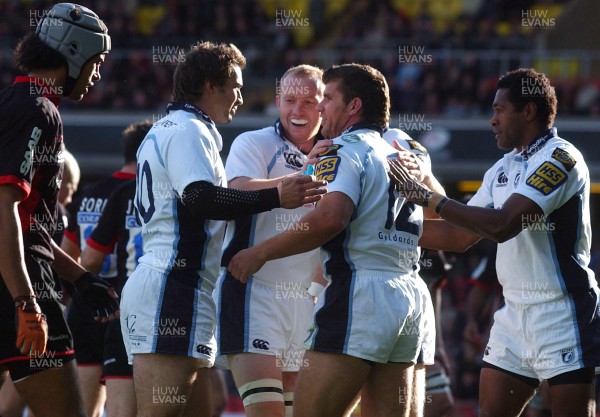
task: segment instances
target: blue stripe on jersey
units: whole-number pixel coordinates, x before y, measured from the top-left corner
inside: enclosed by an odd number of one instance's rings
[[[218,342],[220,354],[232,354],[247,351],[248,345],[250,299],[251,292],[252,278],[251,276],[246,284],[242,284],[230,275],[228,270],[222,283],[219,302],[221,306],[219,314],[219,337]],[[233,236],[223,252],[221,267],[227,267],[232,257],[241,250],[249,247],[253,244],[256,219],[256,215],[248,215],[236,219],[229,227],[235,227]]]
[[[247,279],[245,295],[243,306],[244,304],[244,334],[243,332],[244,351],[248,351],[249,345],[249,326],[250,306],[250,302],[253,280],[252,276]]]
[[[218,347],[220,355],[232,354],[244,352],[248,345],[247,339],[248,329],[248,319],[249,301],[252,278],[245,284],[238,281],[226,270],[225,276],[221,283],[219,301],[218,299],[219,306]]]
[[[178,229],[179,228],[177,216],[173,213],[175,237],[173,244],[173,251],[167,267],[164,272],[161,279],[161,284],[157,310],[155,316],[155,322],[157,327],[157,331],[153,339],[152,352],[161,353],[173,353],[169,351],[162,352],[163,346],[164,343],[160,343],[159,336],[168,332],[165,330],[161,330],[161,317],[163,317],[163,309],[165,306],[165,294],[171,292],[167,290],[167,284],[171,282],[169,275],[177,252],[176,251],[177,242],[179,238]],[[157,155],[160,155],[157,148]],[[168,327],[168,323],[165,323],[166,327]]]
[[[287,147],[285,146],[280,148],[274,154],[270,162],[268,163],[267,168],[267,172],[270,173],[276,163],[277,159],[282,156]]]
[[[198,280],[197,278],[196,283],[195,291],[193,291],[192,313],[191,320],[189,336],[188,341],[189,339],[188,348],[188,356],[193,356],[193,353],[196,347],[194,345],[195,341],[196,325],[197,322],[198,308],[195,307],[198,306],[198,301],[199,303],[198,297],[202,282],[202,278],[200,275]]]
[[[142,149],[146,141],[152,141],[154,146],[154,149],[156,153],[158,160],[161,166],[164,168],[165,166],[164,160],[162,158],[158,144],[156,135],[152,133],[146,136],[138,149]]]
[[[366,150],[362,163],[360,168],[361,170],[359,174],[360,187],[361,191],[357,202],[355,206],[356,207],[360,206],[364,195],[364,182],[366,175],[366,171],[365,167],[371,164],[370,159],[371,155],[374,150],[370,145]],[[367,142],[361,142],[362,144]]]
[[[227,266],[235,254],[236,254],[243,249],[249,248],[253,244],[254,232],[256,220],[256,215],[249,215],[237,218],[236,218],[234,223],[230,223],[227,227],[234,227],[234,233],[231,239],[227,244],[227,247],[224,249],[221,261],[221,266]]]
[[[577,304],[574,299],[573,295],[569,295],[568,297],[571,308],[573,327],[575,330],[575,334],[576,340],[574,344],[580,347],[578,354],[578,361],[580,366],[583,366],[584,362],[581,340],[582,329],[580,324],[577,319],[578,317]],[[582,333],[585,334],[585,331]]]
[[[572,308],[573,316],[577,331],[578,344],[581,349],[579,353],[580,363],[583,367],[596,367],[600,365],[600,351],[597,347],[600,341],[600,334],[598,322],[600,320],[598,289],[594,288],[586,292],[571,294],[570,299]]]
[[[348,228],[322,246],[324,250],[331,256],[325,264],[325,271],[331,278],[331,283],[325,291],[325,302],[315,315],[315,335],[313,341],[312,348],[317,351],[345,353],[350,330],[352,314],[352,304],[354,272],[354,267],[347,259],[347,254],[345,250],[346,243],[349,238],[349,230]]]
[[[394,183],[390,182],[388,189],[388,201],[387,216],[385,224],[385,229],[390,231],[394,223],[394,216],[393,207],[395,202],[397,198],[395,195],[395,187]]]
[[[196,330],[197,304],[198,290],[201,286],[203,279],[199,272],[203,269],[206,250],[210,237],[206,230],[208,220],[203,221],[194,217],[191,213],[177,198],[173,203],[173,213],[175,238],[173,244],[174,256],[170,261],[164,286],[164,295],[161,301],[156,344],[156,353],[184,354],[191,356],[195,348],[194,344],[194,335]]]
[[[556,266],[561,286],[566,293],[572,293],[578,291],[587,291],[590,287],[590,278],[588,274],[588,270],[578,262],[577,253],[578,238],[581,236],[581,232],[583,196],[579,193],[575,195],[559,208],[550,213],[547,218],[549,224],[554,225],[554,229],[550,234],[550,245],[554,262]]]

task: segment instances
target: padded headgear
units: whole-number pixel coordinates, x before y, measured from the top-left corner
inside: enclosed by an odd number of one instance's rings
[[[83,6],[71,3],[59,3],[54,5],[37,25],[36,34],[43,42],[63,55],[68,63],[68,76],[75,80],[79,77],[82,68],[89,59],[99,54],[109,52],[111,48],[111,40],[106,26],[93,11]]]

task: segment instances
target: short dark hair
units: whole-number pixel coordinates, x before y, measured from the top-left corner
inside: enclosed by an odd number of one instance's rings
[[[124,156],[126,164],[138,161],[137,160],[137,151],[143,140],[152,126],[152,122],[147,120],[131,124],[124,129],[122,133],[122,140],[124,151]]]
[[[30,33],[20,40],[14,51],[14,57],[16,62],[17,68],[25,73],[28,73],[36,69],[55,69],[63,67],[67,68],[67,62],[63,55],[43,42],[35,33]]]
[[[188,51],[179,62],[175,70],[173,78],[173,99],[177,101],[193,102],[202,97],[206,82],[216,86],[224,86],[228,79],[234,72],[234,67],[237,66],[241,69],[245,68],[246,64],[246,59],[235,45],[222,43],[218,44],[210,42],[199,42]]]
[[[349,103],[352,99],[357,97],[361,99],[362,105],[363,118],[384,128],[387,126],[390,118],[390,100],[389,89],[384,76],[376,69],[368,65],[352,63],[351,64],[335,65],[325,71],[323,75],[323,82],[326,84],[334,80],[339,80],[338,88],[342,94],[345,103]]]
[[[542,73],[538,72],[531,68],[520,68],[506,73],[500,77],[496,84],[496,89],[508,89],[508,100],[515,106],[516,111],[521,111],[528,102],[533,102],[537,106],[537,111],[536,115],[540,123],[547,127],[552,126],[557,112],[557,100],[554,87],[550,84],[550,80]]]

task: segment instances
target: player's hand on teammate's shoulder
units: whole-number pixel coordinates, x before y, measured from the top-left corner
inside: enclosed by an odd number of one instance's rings
[[[76,289],[83,300],[93,312],[95,320],[105,323],[119,318],[119,309],[118,296],[115,290],[110,283],[90,272],[86,272],[79,277],[74,283]]]
[[[228,270],[233,277],[242,283],[246,283],[249,277],[259,270],[263,266],[266,261],[259,251],[256,247],[252,247],[240,251],[232,258],[228,266]]]
[[[431,175],[431,171],[429,167],[425,164],[412,152],[404,148],[395,140],[392,142],[392,146],[398,151],[396,158],[419,183],[425,181],[428,176]]]
[[[308,166],[308,165],[312,165],[316,164],[319,160],[319,155],[327,151],[329,147],[333,144],[333,140],[329,139],[323,139],[318,141],[313,147],[309,153],[305,164],[303,167],[302,172],[305,172]]]
[[[321,181],[310,175],[298,175],[296,176],[289,176],[283,179],[277,186],[280,202],[280,206],[283,208],[291,209],[319,201],[327,191],[324,187],[327,185],[327,181]]]
[[[388,174],[392,180],[396,185],[397,190],[408,200],[422,206],[427,206],[427,202],[430,196],[431,191],[421,184],[398,159],[387,159],[391,170]]]

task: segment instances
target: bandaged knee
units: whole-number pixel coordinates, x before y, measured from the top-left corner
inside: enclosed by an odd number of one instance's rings
[[[442,372],[438,372],[426,375],[426,394],[431,394],[448,393],[450,389],[450,380],[443,370]]]
[[[285,412],[284,416],[287,417],[292,417],[293,415],[293,403],[294,393],[292,392],[286,392],[284,393],[283,393],[285,409]]]
[[[252,404],[264,402],[284,402],[284,398],[282,381],[276,379],[266,378],[247,383],[241,386],[238,390],[243,402],[244,408]]]

